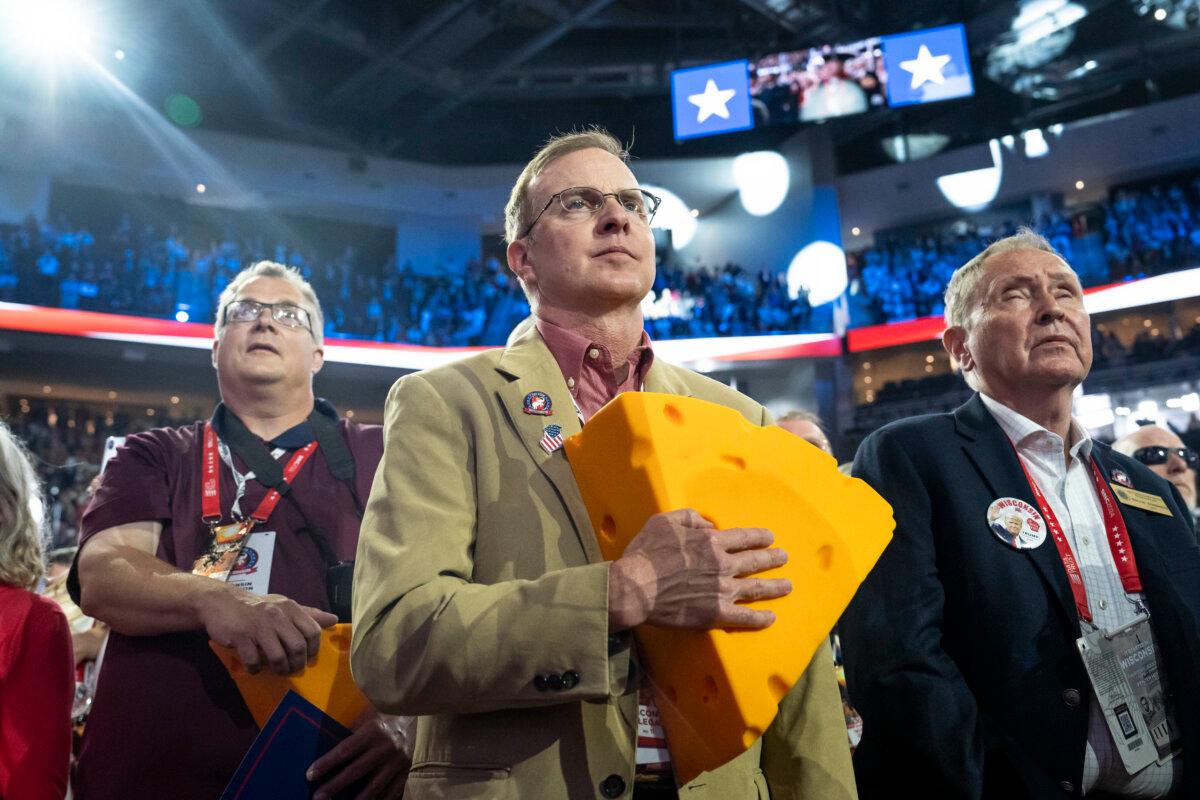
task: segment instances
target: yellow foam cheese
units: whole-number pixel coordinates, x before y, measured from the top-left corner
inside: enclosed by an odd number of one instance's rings
[[[260,728],[264,726],[287,691],[293,690],[344,726],[350,727],[369,705],[365,696],[353,681],[350,668],[351,624],[341,623],[322,630],[320,646],[315,660],[299,672],[288,675],[279,675],[266,668],[252,675],[242,663],[235,650],[210,641],[210,647],[230,672],[246,704]]]
[[[747,604],[776,612],[776,623],[761,631],[683,630],[644,625],[636,630],[639,650],[651,676],[677,778],[682,783],[739,755],[751,746],[776,716],[778,703],[794,685],[891,538],[894,525],[890,506],[864,482],[840,474],[832,457],[784,429],[752,425],[734,410],[698,399],[653,393],[623,393],[589,420],[581,433],[567,439],[564,446],[605,558],[615,560],[652,514],[693,507],[718,528],[765,527],[790,557],[786,566],[759,575],[790,578],[794,590],[784,598]]]

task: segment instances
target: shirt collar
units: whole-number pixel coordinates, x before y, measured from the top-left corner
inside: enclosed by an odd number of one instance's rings
[[[587,352],[594,347],[600,350],[607,356],[608,352],[606,348],[575,332],[552,323],[539,317],[535,317],[535,324],[565,378],[577,380],[585,365]],[[629,358],[630,369],[637,372],[639,384],[643,382],[653,360],[654,355],[648,334],[643,330],[638,344],[631,352]],[[597,359],[598,367],[607,372],[611,371],[610,361],[607,357],[603,359]]]
[[[316,439],[314,428],[309,420],[305,420],[281,433],[265,444],[272,449],[278,448],[286,450],[292,450],[304,447]],[[236,416],[229,408],[220,402],[210,421],[214,430],[220,438],[228,440],[224,415]],[[318,412],[328,415],[332,414],[336,420],[336,410],[326,401],[318,397],[314,406]]]
[[[979,397],[1010,440],[1018,450],[1045,451],[1062,452],[1063,442],[1059,435],[1049,430],[996,400],[981,392]],[[1082,460],[1090,459],[1093,441],[1084,428],[1072,416],[1069,435],[1073,443],[1070,449],[1071,455]]]
[[[306,446],[316,438],[313,428],[310,422],[306,420],[278,435],[267,444],[273,449],[278,448],[289,450],[298,449]]]

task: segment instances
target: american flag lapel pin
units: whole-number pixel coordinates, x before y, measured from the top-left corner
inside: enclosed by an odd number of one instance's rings
[[[552,453],[562,447],[563,443],[562,430],[561,426],[556,424],[552,424],[545,427],[540,443],[541,447],[548,453]]]

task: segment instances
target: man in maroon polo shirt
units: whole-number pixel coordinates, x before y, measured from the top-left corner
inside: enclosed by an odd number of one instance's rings
[[[381,428],[339,420],[331,405],[313,397],[312,380],[323,364],[321,310],[310,285],[292,268],[262,261],[239,274],[220,298],[212,355],[222,399],[211,421],[131,435],[106,467],[101,484],[82,521],[81,546],[72,577],[73,592],[84,609],[113,628],[80,754],[75,789],[81,799],[134,798],[218,798],[258,731],[229,674],[209,649],[209,639],[234,647],[252,672],[265,667],[283,675],[300,669],[318,651],[321,629],[335,623],[326,586],[327,570],[355,555],[362,506],[382,452]],[[407,766],[400,719],[369,712],[356,724],[354,734],[309,769],[317,798],[331,797],[353,784],[370,797],[401,797]],[[233,541],[225,549],[234,569],[220,569],[220,540]],[[289,488],[268,492],[281,476]]]

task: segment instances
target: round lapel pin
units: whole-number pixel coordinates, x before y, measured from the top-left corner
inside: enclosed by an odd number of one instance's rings
[[[1006,497],[992,501],[987,510],[986,519],[989,529],[1004,543],[1017,550],[1038,548],[1045,540],[1047,528],[1042,516],[1036,508],[1025,501],[1017,498]]]
[[[1113,468],[1110,472],[1111,481],[1127,488],[1132,488],[1132,482],[1128,475],[1122,470],[1118,468]]]
[[[550,397],[546,392],[534,390],[530,392],[525,396],[523,406],[524,413],[533,415],[548,416],[552,415],[552,402]]]

